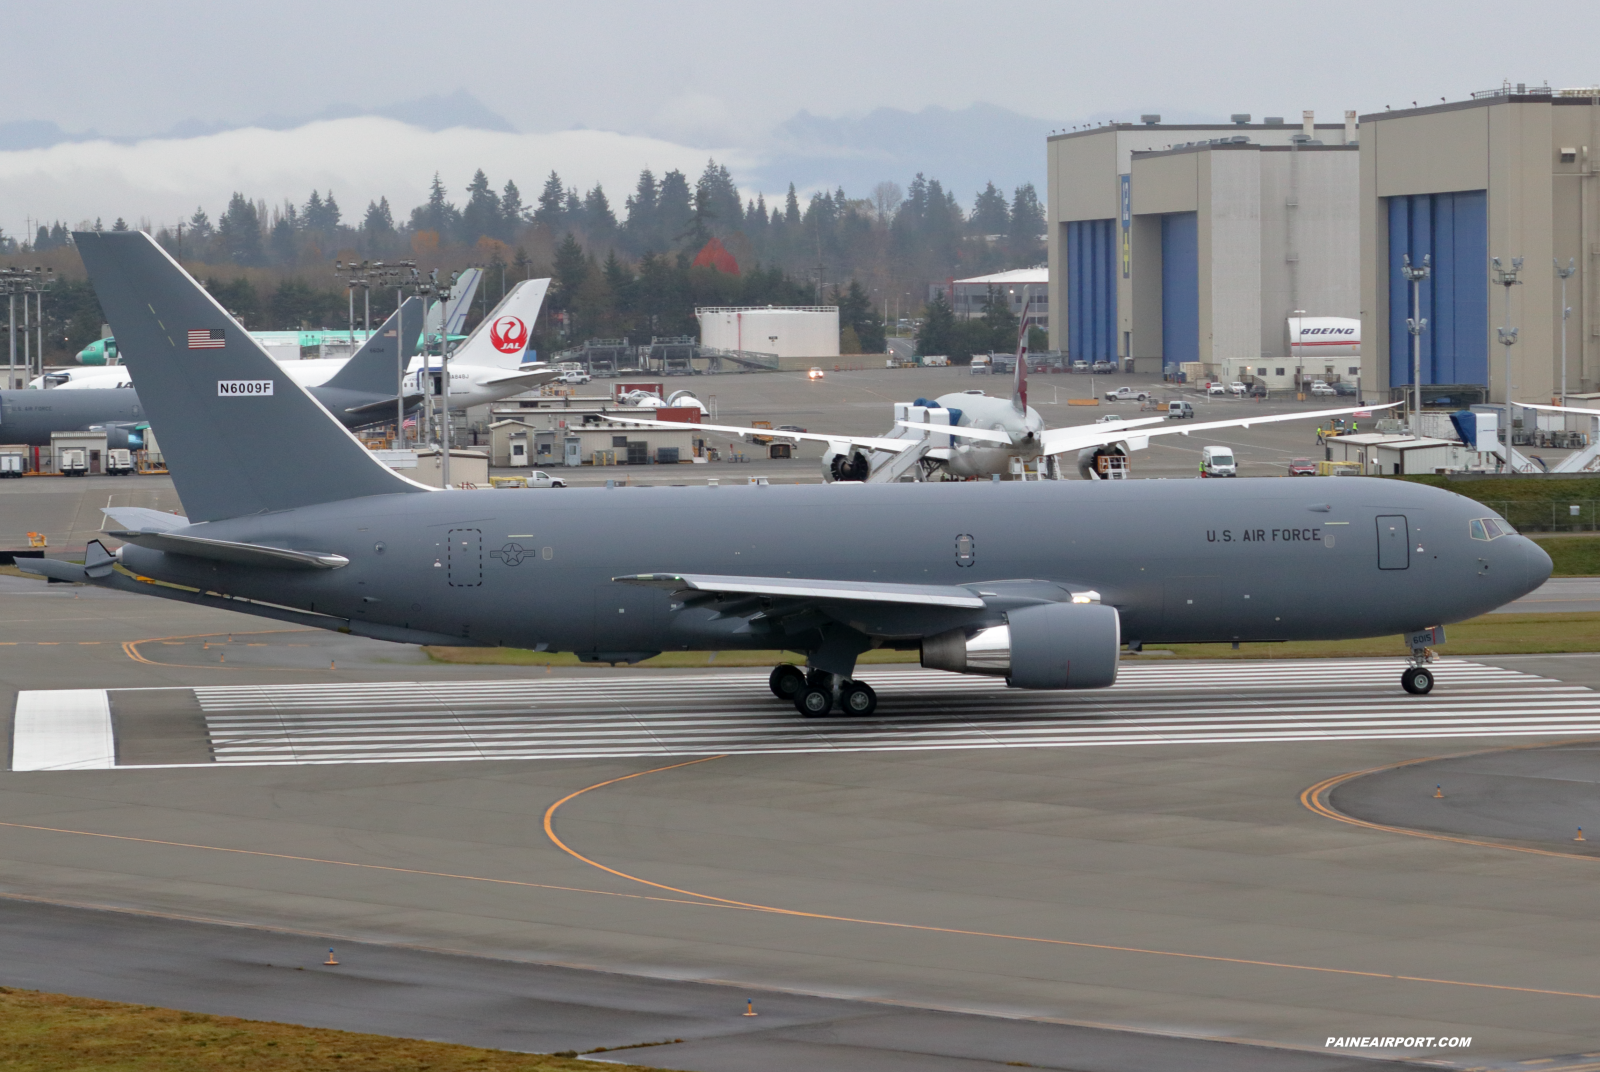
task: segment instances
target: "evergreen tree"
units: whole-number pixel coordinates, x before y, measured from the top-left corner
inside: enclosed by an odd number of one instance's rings
[[[788,189],[784,211],[784,223],[792,227],[797,227],[801,221],[801,215],[795,185],[791,182]]]
[[[534,222],[543,224],[554,231],[566,225],[565,210],[565,188],[558,174],[553,170],[547,179],[539,196],[533,215]]]
[[[56,248],[60,248],[70,244],[71,234],[58,220],[52,227],[50,233],[51,245]]]
[[[501,218],[508,233],[514,233],[515,229],[524,222],[527,211],[520,194],[520,190],[513,181],[508,180],[501,194],[500,205]]]
[[[947,355],[953,363],[964,364],[970,360],[970,352],[964,355],[957,355],[956,322],[953,310],[944,293],[940,290],[926,307],[923,320],[916,337],[915,353],[920,356]]]
[[[981,320],[984,330],[978,348],[998,352],[1014,352],[1019,337],[1020,321],[1013,309],[1010,295],[1004,289],[990,286],[987,293]]]
[[[198,206],[188,223],[188,227],[192,237],[197,240],[202,240],[210,237],[214,233],[212,225],[203,209]]]
[[[41,223],[38,228],[35,240],[33,245],[34,251],[43,251],[54,247],[50,237],[50,233],[47,227]]]
[[[272,226],[269,237],[270,255],[274,263],[287,266],[295,264],[298,257],[294,218],[285,214],[280,216],[276,223]]]
[[[592,243],[609,247],[615,242],[618,222],[601,185],[597,183],[584,197],[582,209],[586,231]]]
[[[412,232],[432,231],[439,235],[440,241],[446,241],[458,231],[460,214],[454,205],[447,200],[445,189],[437,171],[431,183],[427,204],[412,209],[410,225]]]
[[[261,221],[256,206],[239,192],[235,192],[230,200],[228,208],[218,223],[217,234],[223,257],[237,264],[251,266],[258,266],[264,263]]]
[[[362,230],[371,238],[380,238],[392,236],[395,231],[392,211],[385,195],[376,202],[370,202],[363,219]]]
[[[984,236],[1004,236],[1010,234],[1011,214],[1003,194],[991,181],[976,197],[970,222],[975,233]]]
[[[743,218],[740,196],[727,168],[710,159],[696,184],[696,219],[705,230],[722,238],[739,231]]]
[[[843,292],[835,288],[834,299],[839,309],[842,341],[844,332],[850,331],[858,346],[855,350],[841,352],[868,353],[882,353],[886,348],[885,330],[881,317],[876,313],[869,295],[857,280],[853,280]]]
[[[1030,264],[1038,261],[1044,253],[1042,238],[1046,230],[1046,215],[1032,183],[1027,183],[1015,189],[1009,232],[1013,257]]]
[[[112,229],[115,232],[124,232],[129,230],[129,226],[124,219],[119,216],[114,222]]]
[[[460,238],[467,243],[473,243],[483,236],[504,240],[509,234],[502,217],[500,202],[491,187],[488,179],[483,169],[478,169],[467,187],[468,199],[462,211]]]
[[[637,254],[665,248],[659,232],[658,210],[659,190],[653,173],[645,168],[641,173],[634,193],[628,196],[625,201],[626,218],[622,226],[623,234],[629,248]]]
[[[692,235],[694,229],[695,215],[690,189],[685,174],[674,169],[662,177],[657,206],[659,233],[664,248],[673,248]]]

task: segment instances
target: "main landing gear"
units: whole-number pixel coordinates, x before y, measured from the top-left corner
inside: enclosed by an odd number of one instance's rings
[[[837,707],[842,715],[868,717],[875,711],[877,700],[875,692],[869,685],[815,669],[805,672],[793,665],[785,664],[774,669],[769,680],[769,686],[775,697],[792,702],[801,715],[811,718],[826,717]]]
[[[1434,677],[1430,670],[1422,666],[1414,666],[1407,669],[1402,676],[1402,686],[1406,692],[1415,695],[1426,695],[1432,690],[1434,683]]]

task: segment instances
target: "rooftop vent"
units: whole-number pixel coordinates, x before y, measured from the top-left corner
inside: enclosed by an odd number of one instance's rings
[[[1140,118],[1141,123],[1152,126],[1161,123],[1161,116],[1158,114],[1143,114]]]
[[[1230,139],[1233,144],[1244,144],[1250,141],[1249,137],[1245,135],[1236,135]]]
[[[1230,116],[1230,121],[1238,125],[1245,125],[1250,123],[1252,116],[1247,113],[1235,113]]]
[[[1308,144],[1311,140],[1308,135],[1301,133],[1297,133],[1291,136],[1291,143],[1298,144]]]
[[[1268,116],[1263,118],[1266,126],[1284,126],[1284,118],[1280,116]]]

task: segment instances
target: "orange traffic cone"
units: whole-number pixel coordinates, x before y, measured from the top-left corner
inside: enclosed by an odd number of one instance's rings
[[[1442,785],[1436,785],[1436,792],[1433,796],[1437,799],[1443,799]]]
[[[328,957],[323,963],[328,966],[334,966],[340,963],[334,958],[334,950],[330,947],[328,951]]]
[[[1577,835],[1573,840],[1578,842],[1582,842],[1586,840],[1583,835],[1581,827],[1577,828]]]
[[[760,1015],[753,1010],[753,1001],[747,1001],[747,1011],[741,1015],[746,1016],[756,1016]]]

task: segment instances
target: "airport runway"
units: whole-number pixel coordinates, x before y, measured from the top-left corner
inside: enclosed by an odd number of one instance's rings
[[[1435,667],[1439,687],[1428,697],[1410,697],[1397,689],[1402,659],[1152,664],[1128,666],[1114,688],[1087,693],[1026,693],[992,681],[916,669],[866,668],[861,675],[883,698],[873,718],[803,719],[767,691],[765,672],[726,672],[577,679],[200,686],[186,688],[44,690],[19,693],[12,737],[12,769],[45,771],[196,764],[300,764],[869,752],[1360,739],[1414,739],[1600,733],[1600,693],[1551,679],[1463,660],[1444,660]]]

